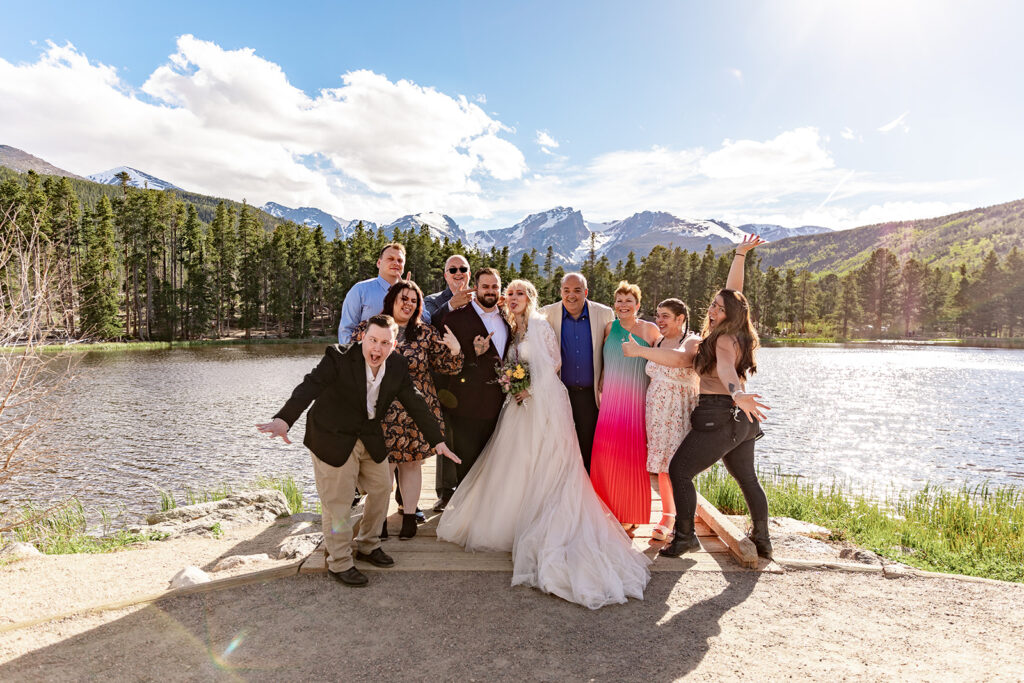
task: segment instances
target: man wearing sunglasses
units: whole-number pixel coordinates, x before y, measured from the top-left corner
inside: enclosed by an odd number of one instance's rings
[[[457,254],[449,257],[445,263],[443,274],[447,287],[441,291],[424,297],[424,311],[429,314],[431,323],[440,331],[444,333],[444,321],[448,313],[463,307],[473,300],[474,289],[470,287],[471,275],[468,261],[464,256]],[[439,502],[432,508],[436,511],[443,511],[447,500],[451,495],[457,483],[457,471],[453,462],[446,462],[442,457],[436,463],[435,487]],[[446,387],[449,378],[435,377],[436,387]],[[447,410],[443,408],[448,420]],[[442,398],[442,407],[446,402]]]
[[[456,254],[449,257],[445,263],[443,275],[448,286],[441,291],[425,297],[423,307],[428,316],[428,320],[440,331],[444,332],[443,321],[447,314],[468,304],[473,298],[473,290],[470,286],[471,280],[471,274],[468,261],[464,256]]]

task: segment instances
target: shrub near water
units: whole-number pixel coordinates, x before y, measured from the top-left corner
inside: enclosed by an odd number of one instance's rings
[[[152,533],[135,534],[122,529],[107,534],[110,518],[104,510],[100,511],[104,524],[103,534],[99,536],[88,534],[85,510],[80,501],[73,499],[51,511],[32,505],[24,506],[21,511],[22,517],[27,522],[14,530],[14,537],[20,541],[33,544],[42,552],[48,554],[93,553],[108,552],[138,543],[159,539],[163,535]]]
[[[972,575],[1024,583],[1024,494],[1016,488],[990,489],[986,486],[953,490],[926,488],[915,493],[898,492],[889,495],[883,504],[854,494],[835,482],[827,486],[800,482],[797,478],[774,473],[759,473],[772,516],[786,516],[822,525],[831,529],[835,540],[848,539],[885,557],[927,570]],[[717,464],[699,476],[696,482],[698,489],[711,503],[727,514],[746,514],[746,505],[737,483]]]

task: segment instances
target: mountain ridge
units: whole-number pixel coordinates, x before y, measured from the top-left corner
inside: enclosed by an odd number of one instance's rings
[[[529,215],[513,226],[467,233],[451,217],[435,212],[409,214],[383,226],[363,219],[364,228],[372,231],[416,228],[426,223],[432,235],[483,249],[509,247],[511,261],[517,266],[522,255],[535,248],[542,263],[549,244],[554,251],[555,265],[578,266],[589,256],[591,234],[599,257],[607,255],[613,264],[633,250],[639,262],[656,244],[699,251],[710,245],[718,251],[730,249],[746,232],[757,232],[772,242],[759,248],[762,267],[806,269],[812,272],[846,272],[862,265],[873,250],[885,246],[902,259],[913,257],[933,266],[977,268],[990,249],[1002,254],[1016,246],[1024,249],[1024,198],[934,218],[882,223],[838,231],[818,226],[783,227],[772,224],[748,223],[737,227],[716,219],[683,219],[661,211],[642,211],[622,220],[604,222],[586,221],[581,210],[562,206]],[[68,172],[17,148],[0,144],[0,166],[21,174],[30,170],[45,175],[62,175],[71,179],[82,198],[114,193],[113,187]],[[347,220],[312,207],[293,209],[269,201],[262,207],[255,207],[261,225],[269,231],[283,219],[309,225],[332,219],[342,237],[350,235],[360,220]],[[210,221],[219,200],[236,209],[241,203],[186,191],[145,173],[197,206],[201,220]],[[297,220],[287,212],[306,212]]]

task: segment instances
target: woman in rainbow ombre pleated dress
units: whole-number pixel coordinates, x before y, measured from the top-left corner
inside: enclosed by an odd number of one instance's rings
[[[591,467],[591,480],[595,491],[631,536],[637,525],[649,523],[651,511],[651,488],[646,466],[648,452],[646,438],[645,405],[649,380],[644,359],[624,357],[621,345],[632,336],[641,345],[650,346],[661,336],[657,326],[637,318],[641,300],[641,292],[638,286],[622,280],[615,291],[614,309],[617,319],[606,327],[603,349],[603,372],[600,409],[595,433]]]

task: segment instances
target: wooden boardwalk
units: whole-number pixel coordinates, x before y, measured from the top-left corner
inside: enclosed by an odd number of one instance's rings
[[[441,514],[430,510],[436,501],[434,491],[435,457],[424,462],[423,473],[424,484],[419,506],[427,516],[426,523],[419,525],[416,537],[406,540],[398,540],[401,519],[392,495],[390,503],[388,523],[390,538],[384,542],[384,550],[396,559],[395,565],[385,571],[483,571],[512,572],[511,553],[465,552],[460,546],[437,539],[436,530]],[[752,543],[722,515],[700,498],[695,526],[702,547],[701,551],[687,554],[679,558],[665,558],[656,554],[665,543],[651,539],[652,528],[661,518],[660,500],[655,493],[652,514],[648,524],[639,526],[632,546],[652,559],[651,571],[741,571],[759,566]],[[323,544],[301,566],[300,573],[314,573],[327,572]],[[368,563],[355,561],[359,570],[374,571],[379,569]],[[358,516],[354,514],[353,522],[358,525]]]

